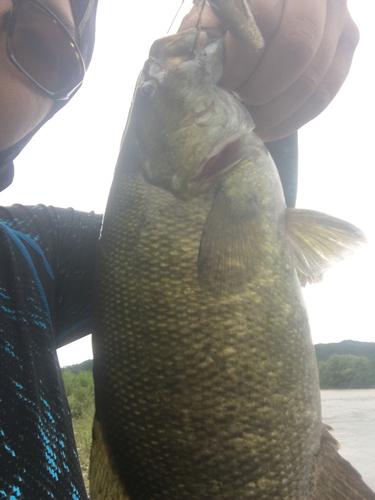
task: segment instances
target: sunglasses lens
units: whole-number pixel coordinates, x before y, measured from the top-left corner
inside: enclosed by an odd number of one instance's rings
[[[33,2],[25,2],[19,8],[16,21],[11,38],[11,50],[14,58],[24,71],[41,86],[52,93],[56,93],[72,89],[82,80],[84,71],[80,56],[75,46],[72,42],[66,31],[53,16]]]

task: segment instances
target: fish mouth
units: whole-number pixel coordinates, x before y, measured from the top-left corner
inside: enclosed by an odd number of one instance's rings
[[[242,134],[240,137],[233,141],[226,144],[221,150],[206,161],[201,171],[197,176],[190,180],[191,183],[195,184],[216,178],[219,174],[226,173],[237,165],[244,157],[244,137]]]

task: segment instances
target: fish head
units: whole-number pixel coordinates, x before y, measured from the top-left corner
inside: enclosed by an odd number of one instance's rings
[[[242,139],[254,126],[251,118],[246,109],[227,92],[219,88],[217,84],[222,73],[224,45],[222,34],[217,31],[211,32],[192,29],[178,34],[157,40],[151,48],[149,58],[145,64],[136,90],[130,122],[137,145],[143,175],[147,181],[171,192],[178,198],[189,199],[204,193],[243,158]]]

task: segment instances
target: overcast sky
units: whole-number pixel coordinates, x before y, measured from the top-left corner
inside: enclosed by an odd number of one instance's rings
[[[349,77],[339,94],[328,109],[300,131],[300,158],[298,207],[319,210],[352,222],[364,231],[369,241],[366,247],[327,273],[322,284],[307,287],[305,294],[314,343],[336,342],[347,339],[375,342],[375,330],[373,318],[375,266],[374,200],[374,156],[372,151],[374,124],[374,37],[375,2],[371,0],[349,0],[350,10],[361,31],[361,39]],[[98,9],[97,42],[93,60],[83,87],[71,103],[56,116],[33,140],[16,162],[16,177],[13,185],[1,195],[3,206],[14,203],[31,204],[42,203],[100,213],[104,211],[120,141],[136,79],[153,41],[166,33],[181,0],[122,2],[116,0],[100,0]],[[61,365],[76,363],[91,357],[90,339],[86,338],[73,345],[59,350]],[[184,10],[190,9],[190,1],[186,0]]]

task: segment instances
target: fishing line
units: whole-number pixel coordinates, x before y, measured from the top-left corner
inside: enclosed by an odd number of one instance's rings
[[[196,28],[198,31],[192,50],[192,52],[195,52],[197,47],[200,34],[201,30],[202,19],[202,15],[206,2],[206,0],[193,0],[193,4],[197,5],[200,9],[198,18],[196,26]],[[184,4],[185,0],[182,0],[180,5],[167,31],[167,35],[169,34]]]
[[[182,0],[181,4],[176,13],[168,29],[167,33],[168,35],[177,17],[178,16],[185,1],[186,0]]]

